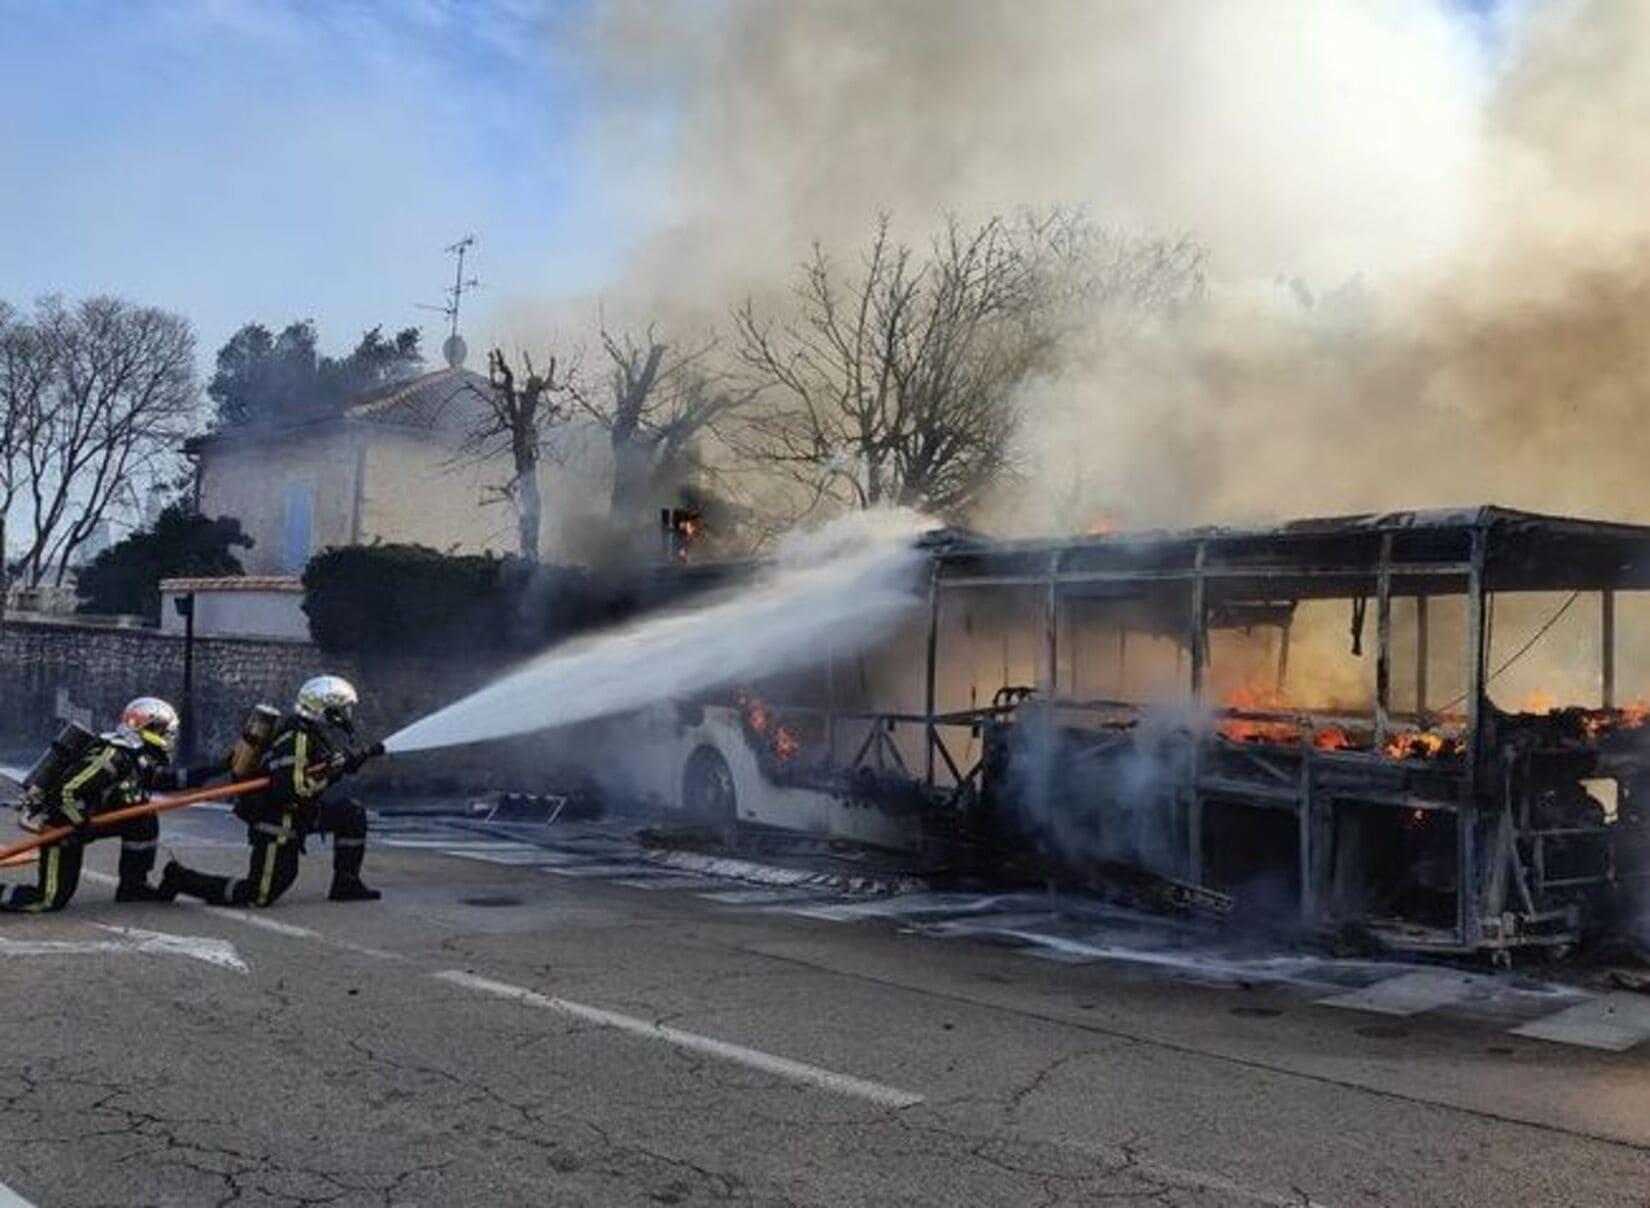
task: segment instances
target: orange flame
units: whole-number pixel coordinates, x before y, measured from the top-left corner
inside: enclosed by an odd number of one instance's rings
[[[776,721],[768,704],[759,698],[742,691],[736,696],[746,724],[753,733],[766,740],[767,746],[781,764],[787,763],[800,752],[802,743],[790,728]]]
[[[1228,717],[1221,720],[1218,729],[1223,736],[1238,742],[1299,743],[1302,737],[1301,726],[1292,722]],[[1281,712],[1285,707],[1277,692],[1273,689],[1246,684],[1230,691],[1222,702],[1226,708],[1240,711]]]
[[[1438,732],[1426,730],[1400,732],[1389,737],[1383,747],[1384,752],[1388,757],[1404,759],[1434,759],[1461,753],[1462,748],[1459,740]]]
[[[1552,712],[1559,707],[1559,702],[1550,692],[1538,688],[1524,695],[1517,704],[1516,710],[1523,713],[1544,714]]]
[[[1582,732],[1589,741],[1595,741],[1618,731],[1639,729],[1650,721],[1650,703],[1641,698],[1625,706],[1614,709],[1591,711],[1581,719]]]

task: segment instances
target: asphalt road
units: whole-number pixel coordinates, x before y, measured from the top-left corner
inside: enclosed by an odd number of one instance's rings
[[[835,923],[443,855],[432,850],[376,848],[368,870],[388,894],[378,905],[326,903],[327,852],[313,853],[289,898],[265,913],[113,904],[106,876],[59,916],[0,919],[6,1022],[0,1052],[0,1206],[713,1204],[908,1205],[1650,1205],[1650,1057],[1553,1045],[1425,1015],[1387,1026],[1274,991],[1201,987],[1154,971],[1028,960],[1009,949],[902,933],[885,921]],[[233,845],[184,851],[227,872],[242,860]],[[114,845],[98,844],[91,867],[111,871]]]

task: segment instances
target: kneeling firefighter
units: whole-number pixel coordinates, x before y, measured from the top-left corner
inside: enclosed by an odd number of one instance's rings
[[[26,781],[44,826],[72,826],[74,833],[43,848],[39,854],[36,886],[14,886],[9,893],[0,893],[0,910],[33,913],[59,910],[68,904],[77,889],[86,843],[115,835],[121,840],[116,901],[162,901],[170,895],[147,884],[155,862],[159,831],[159,819],[152,814],[95,830],[92,823],[96,815],[142,802],[151,790],[178,787],[181,777],[169,767],[179,732],[178,715],[168,702],[145,696],[127,704],[115,729],[98,737],[70,726],[30,773]]]
[[[163,871],[160,892],[169,897],[180,893],[216,904],[268,906],[274,903],[295,881],[306,835],[330,834],[334,847],[334,873],[329,897],[336,901],[377,900],[382,894],[366,886],[360,878],[367,832],[366,810],[356,801],[324,798],[323,794],[340,776],[357,771],[370,758],[383,753],[380,744],[358,751],[351,748],[358,693],[346,679],[324,674],[307,681],[299,691],[293,715],[279,724],[262,755],[261,770],[271,778],[269,787],[241,798],[234,811],[248,826],[250,857],[247,877],[239,879],[207,875],[170,860]]]

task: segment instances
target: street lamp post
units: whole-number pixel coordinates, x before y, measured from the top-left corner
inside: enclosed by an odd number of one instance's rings
[[[177,613],[184,621],[184,644],[183,683],[180,721],[182,730],[180,763],[186,766],[192,762],[196,748],[196,739],[194,721],[194,680],[193,655],[195,612],[195,593],[187,592],[175,597],[173,602]]]

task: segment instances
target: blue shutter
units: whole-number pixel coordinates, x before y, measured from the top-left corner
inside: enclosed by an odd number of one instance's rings
[[[301,573],[310,557],[313,525],[314,486],[310,482],[292,482],[286,486],[284,503],[283,558],[284,571],[293,574]]]

